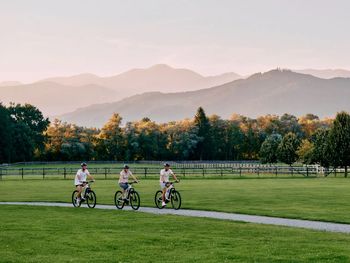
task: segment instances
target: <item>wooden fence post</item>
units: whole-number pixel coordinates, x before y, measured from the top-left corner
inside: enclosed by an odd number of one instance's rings
[[[21,172],[22,180],[24,179],[24,168],[21,168]]]
[[[107,178],[107,168],[104,168],[105,181]]]
[[[275,177],[277,177],[278,171],[278,169],[276,165],[275,167]]]
[[[146,180],[148,168],[146,166],[144,169],[144,177]]]
[[[66,168],[64,168],[64,179],[66,179]]]
[[[203,178],[205,177],[204,168],[203,166],[202,170],[202,174]]]
[[[43,168],[43,174],[42,172],[43,178],[44,180],[45,178],[45,168]]]

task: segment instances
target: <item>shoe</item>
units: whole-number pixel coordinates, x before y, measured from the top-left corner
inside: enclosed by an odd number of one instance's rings
[[[86,199],[82,197],[81,199],[81,203],[82,202],[86,201]]]
[[[162,202],[162,206],[163,208],[167,205],[166,204],[165,202]]]
[[[76,199],[76,204],[79,205],[81,201],[81,199],[79,198]]]

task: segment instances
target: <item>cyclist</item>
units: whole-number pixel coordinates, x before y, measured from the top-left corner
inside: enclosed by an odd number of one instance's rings
[[[81,199],[85,200],[83,199],[85,198],[81,197],[81,194],[87,182],[87,177],[91,180],[95,181],[94,180],[94,179],[90,174],[87,168],[87,164],[84,162],[82,163],[81,164],[81,169],[78,170],[76,175],[75,178],[75,182],[76,190],[78,191],[77,198],[77,203],[80,203]]]
[[[124,201],[128,201],[126,197],[128,186],[129,188],[128,180],[130,175],[134,180],[136,182],[138,182],[137,178],[135,177],[129,169],[129,167],[128,165],[124,165],[123,169],[120,173],[119,179],[118,183],[122,190],[122,196],[124,200]]]
[[[166,205],[166,193],[170,185],[169,182],[169,176],[171,175],[177,183],[179,181],[174,173],[170,168],[170,164],[166,163],[164,165],[164,170],[163,168],[160,172],[160,185],[162,192],[162,207],[164,208]]]

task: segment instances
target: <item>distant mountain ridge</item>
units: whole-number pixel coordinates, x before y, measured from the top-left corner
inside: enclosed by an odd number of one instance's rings
[[[189,69],[174,68],[164,64],[157,64],[147,68],[133,69],[117,75],[106,77],[101,77],[91,74],[83,74],[66,77],[62,77],[45,79],[44,81],[48,81],[71,86],[79,86],[89,84],[94,84],[109,88],[118,92],[123,97],[125,97],[141,93],[153,91],[170,92],[176,92],[201,89],[223,84],[243,77],[232,72],[216,76],[211,76],[205,77]]]
[[[18,81],[3,81],[5,82],[0,82],[0,87],[11,86],[15,86],[22,85],[22,83]]]
[[[45,115],[55,116],[97,103],[117,101],[127,97],[142,93],[154,91],[170,92],[194,90],[206,88],[226,83],[242,77],[235,73],[228,73],[216,76],[205,77],[193,71],[186,69],[177,69],[163,64],[159,64],[145,69],[134,69],[114,76],[106,77],[102,77],[92,74],[82,74],[66,77],[62,77],[48,78],[34,83],[22,85],[10,85],[0,86],[0,102],[9,103],[9,102],[24,103],[29,103],[33,104],[43,111]]]
[[[305,69],[301,70],[292,70],[298,73],[313,75],[313,76],[326,79],[336,78],[340,77],[345,78],[350,78],[350,72],[349,70],[339,69]]]
[[[45,114],[55,113],[57,114],[62,114],[68,111],[72,111],[80,107],[88,106],[94,103],[100,103],[108,101],[111,101],[111,98],[115,92],[107,88],[95,85],[86,85],[78,87],[67,86],[51,82],[40,82],[31,84],[12,86],[0,87],[0,101],[7,104],[10,102],[21,103],[29,103],[34,105],[40,109]]]
[[[79,124],[79,125],[100,127],[106,122],[113,112],[119,112],[126,122],[147,117],[159,122],[164,122],[192,117],[198,107],[202,105],[208,114],[217,114],[227,119],[233,113],[254,117],[265,114],[279,114],[290,113],[298,116],[310,113],[316,114],[321,117],[330,116],[341,110],[350,110],[348,99],[350,95],[350,79],[345,78],[323,79],[309,75],[298,73],[288,70],[273,70],[265,73],[257,73],[246,79],[237,80],[211,88],[185,92],[171,93],[155,92],[132,96],[117,102],[92,105],[61,116],[62,120]]]

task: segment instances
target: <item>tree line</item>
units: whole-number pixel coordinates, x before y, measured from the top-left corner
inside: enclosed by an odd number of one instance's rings
[[[73,124],[66,123],[56,119],[51,124],[38,109],[31,105],[11,104],[8,108],[0,104],[0,162],[9,162],[39,160],[46,161],[93,160],[118,160],[122,161],[145,160],[259,160],[264,163],[284,162],[290,165],[298,161],[307,164],[317,163],[327,168],[332,167],[347,167],[350,162],[350,115],[345,112],[338,113],[335,119],[320,119],[317,115],[309,114],[298,118],[287,113],[281,116],[267,115],[254,118],[234,114],[228,119],[223,119],[216,115],[207,116],[204,110],[200,106],[193,119],[187,119],[165,123],[157,123],[146,117],[138,121],[128,122],[122,126],[122,118],[118,113],[113,114],[109,120],[101,129],[81,127]]]

